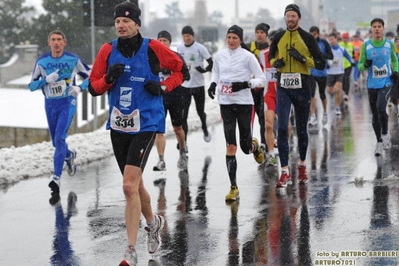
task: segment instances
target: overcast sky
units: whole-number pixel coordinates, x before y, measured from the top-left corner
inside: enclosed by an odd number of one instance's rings
[[[289,4],[293,2],[292,0],[282,0],[276,1],[268,0],[264,1],[254,0],[239,0],[239,16],[245,18],[248,13],[252,13],[255,15],[259,8],[266,8],[273,14],[274,18],[281,18],[283,15],[285,7]],[[207,0],[208,13],[212,13],[213,11],[218,10],[224,13],[224,17],[230,22],[232,17],[235,15],[235,0]],[[164,15],[164,8],[162,8],[162,5],[169,4],[179,0],[145,0],[150,2],[152,9],[150,10],[156,10],[160,16]],[[195,0],[180,0],[179,3],[180,9],[184,12],[189,12],[194,10]]]
[[[291,0],[281,0],[277,1],[269,0],[264,1],[254,0],[239,0],[239,17],[246,17],[247,13],[252,13],[255,15],[259,8],[266,8],[272,13],[274,18],[281,18],[283,15],[285,7],[289,4],[294,2]],[[180,9],[185,13],[192,13],[194,10],[195,2],[196,0],[145,0],[146,3],[150,3],[151,6],[150,11],[156,11],[159,17],[165,17],[166,15],[164,11],[166,4],[170,4],[173,2],[178,1]],[[225,23],[229,24],[235,14],[235,0],[207,0],[208,13],[212,13],[213,11],[218,10],[224,13]],[[42,0],[25,0],[30,5],[41,5]],[[143,0],[139,0],[140,2]]]

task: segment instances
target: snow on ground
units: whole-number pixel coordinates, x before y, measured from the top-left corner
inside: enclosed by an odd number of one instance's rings
[[[53,157],[54,149],[50,141],[34,144],[16,148],[17,147],[4,148],[0,149],[0,185],[5,185],[15,183],[25,178],[37,177],[45,175],[51,175],[53,170]],[[71,135],[67,137],[67,142],[70,148],[76,149],[77,155],[75,162],[80,165],[105,158],[113,154],[109,133],[103,124],[101,128],[93,132],[77,134]],[[221,121],[218,100],[211,100],[206,94],[205,112],[207,113],[207,124],[210,125]],[[200,120],[196,112],[194,99],[192,101],[189,112],[188,122],[189,132],[201,129],[201,125]],[[43,114],[37,116],[36,122],[41,124],[46,121],[43,104],[38,112]],[[168,114],[166,125],[166,136],[170,136],[174,135]],[[19,101],[27,104],[31,101],[36,101],[36,99],[29,98],[27,99],[19,95]],[[1,114],[11,114],[5,109]],[[28,97],[32,97],[32,94],[28,94]],[[23,115],[19,110],[18,114]],[[0,110],[5,107],[0,106]]]

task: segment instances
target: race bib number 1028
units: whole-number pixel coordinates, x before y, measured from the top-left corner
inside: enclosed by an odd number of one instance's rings
[[[299,73],[282,73],[281,75],[280,82],[280,86],[284,88],[291,89],[295,89],[302,88],[302,83],[301,74]]]

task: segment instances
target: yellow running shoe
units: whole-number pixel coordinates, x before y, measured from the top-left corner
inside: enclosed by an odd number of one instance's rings
[[[261,164],[264,160],[264,155],[261,150],[258,140],[255,138],[253,138],[252,141],[252,143],[255,148],[253,152],[253,154],[255,161],[259,164]]]
[[[231,213],[232,217],[236,216],[238,212],[239,204],[240,201],[239,200],[237,201],[226,201],[226,205],[231,207]]]
[[[234,201],[238,199],[239,199],[239,190],[237,186],[231,186],[230,188],[230,192],[226,195],[225,200],[228,201]]]

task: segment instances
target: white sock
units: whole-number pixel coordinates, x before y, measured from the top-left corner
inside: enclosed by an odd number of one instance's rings
[[[156,220],[155,215],[151,223],[147,223],[148,228],[152,229],[155,225],[155,218]]]
[[[285,172],[288,176],[289,174],[289,169],[282,169],[282,173]]]

